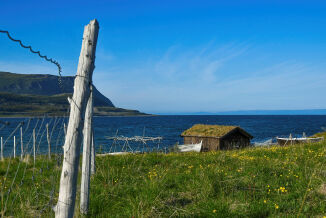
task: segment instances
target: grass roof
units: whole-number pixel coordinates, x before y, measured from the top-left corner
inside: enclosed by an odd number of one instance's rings
[[[221,137],[225,135],[234,129],[238,127],[237,126],[233,126],[215,125],[210,125],[198,124],[193,125],[191,128],[184,131],[181,135],[182,136],[206,136],[217,137]]]
[[[310,137],[316,137],[314,138],[319,137],[324,137],[325,141],[326,139],[326,130],[325,132],[321,132],[317,133]]]

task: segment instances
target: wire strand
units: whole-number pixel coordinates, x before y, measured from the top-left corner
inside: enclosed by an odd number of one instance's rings
[[[0,33],[2,33],[6,34],[8,38],[12,41],[19,43],[22,48],[29,49],[30,51],[31,52],[38,55],[41,58],[51,63],[56,65],[58,69],[58,73],[59,75],[58,79],[59,85],[63,92],[62,76],[61,71],[62,73],[62,68],[60,64],[55,60],[51,58],[49,58],[45,55],[43,55],[38,51],[32,50],[34,49],[30,46],[24,45],[21,40],[16,39],[12,37],[8,31],[0,29]]]

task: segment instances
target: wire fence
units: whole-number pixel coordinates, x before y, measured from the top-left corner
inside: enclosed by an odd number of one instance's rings
[[[43,213],[51,211],[55,200],[55,194],[58,189],[62,158],[62,146],[64,142],[64,124],[68,120],[64,117],[43,117],[39,118],[27,118],[23,121],[11,120],[9,124],[0,132],[0,136],[4,139],[2,146],[3,158],[0,164],[0,171],[2,176],[0,181],[1,195],[1,217],[11,215],[15,217],[23,215],[17,208],[21,208],[27,217],[41,217]],[[50,157],[47,154],[48,142],[45,135],[49,134],[53,152]],[[52,132],[47,133],[46,123]]]
[[[64,123],[68,123],[66,117],[53,117],[49,118],[45,116],[40,118],[27,118],[23,121],[19,121],[12,119],[9,121],[0,121],[1,153],[1,159],[0,168],[2,177],[0,182],[1,192],[1,217],[7,215],[35,217],[42,216],[42,213],[52,209],[54,203],[55,193],[57,193],[62,160],[62,148],[65,136],[64,131]],[[19,44],[23,48],[27,49],[32,53],[37,55],[41,58],[50,63],[56,65],[58,73],[58,83],[59,87],[63,92],[62,75],[62,69],[59,62],[33,49],[31,45],[26,45],[20,40],[14,38],[7,30],[0,30],[0,33],[4,34],[12,41]],[[22,210],[25,213],[16,213]],[[17,211],[17,206],[22,209]]]
[[[68,117],[48,117],[44,116],[36,118],[9,118],[11,119],[2,118],[0,136],[2,139],[2,161],[0,161],[0,173],[2,176],[0,180],[0,191],[1,201],[0,211],[3,216],[9,215],[16,216],[22,216],[21,210],[27,211],[28,216],[41,217],[45,214],[53,214],[52,209],[58,200],[58,192],[62,161],[63,159],[63,147],[65,140],[65,127],[68,121]],[[139,154],[156,152],[161,153],[169,153],[169,148],[162,146],[160,137],[148,137],[144,136],[130,137],[112,136],[108,141],[105,147],[95,146],[97,155],[119,155],[123,153],[135,153]],[[49,148],[52,155],[49,156]],[[17,211],[17,207],[22,208]]]
[[[48,117],[46,116],[35,118],[0,120],[1,153],[0,172],[1,177],[0,182],[0,195],[1,199],[0,206],[1,217],[7,216],[22,217],[20,216],[35,217],[47,216],[52,213],[56,203],[59,202],[58,195],[62,162],[63,158],[63,145],[67,146],[65,150],[67,153],[71,147],[71,143],[65,143],[65,138],[66,132],[65,125],[68,121],[68,113],[65,117]],[[122,147],[118,141],[114,140],[110,148],[105,149],[111,153],[116,154],[120,152],[130,153],[167,152],[160,144],[160,139],[157,145],[153,146],[145,140],[137,141],[125,141]],[[58,72],[58,86],[64,92],[62,80],[62,69],[60,64],[55,60],[35,50],[30,46],[25,44],[20,40],[14,38],[7,30],[0,30],[0,33],[4,34],[12,41],[19,44],[22,48],[27,49],[32,53],[37,55],[42,59],[52,64],[56,65]],[[88,81],[86,77],[77,74],[76,77],[81,77],[90,87],[92,93],[92,81]],[[68,98],[69,104],[73,103],[80,110],[73,96],[72,98]],[[69,207],[71,202],[63,202],[59,201]],[[72,134],[79,134],[76,129]],[[102,153],[102,148],[97,149]]]

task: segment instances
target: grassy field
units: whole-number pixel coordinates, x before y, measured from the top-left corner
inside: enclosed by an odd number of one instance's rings
[[[96,157],[97,171],[91,180],[91,189],[89,217],[326,217],[326,142],[316,144],[310,144],[287,147],[254,148],[232,151],[226,151],[203,153],[191,153],[183,154],[171,153],[166,155],[157,153],[120,156],[112,156]],[[39,157],[34,168],[31,161],[27,163],[16,160],[11,161],[7,178],[6,176],[9,160],[0,163],[1,210],[5,216],[20,217],[54,217],[50,206],[56,202],[60,172],[60,160],[54,160],[54,155],[51,162],[44,157]],[[76,203],[76,216],[81,217]],[[8,189],[13,185],[8,198]],[[11,183],[16,174],[16,182]]]

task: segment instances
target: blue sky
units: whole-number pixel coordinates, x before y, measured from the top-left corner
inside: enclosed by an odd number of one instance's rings
[[[136,109],[150,113],[212,112],[242,110],[313,109],[326,108],[325,94],[326,82],[326,4],[321,1],[202,1],[154,0],[126,1],[122,0],[106,1],[36,1],[0,0],[0,28],[10,31],[12,35],[60,62],[63,67],[63,75],[74,75],[76,72],[84,25],[94,18],[98,19],[100,26],[94,82],[98,89],[109,98],[119,107]],[[8,40],[4,35],[0,35],[0,70],[18,73],[41,73],[56,74],[56,68]]]

